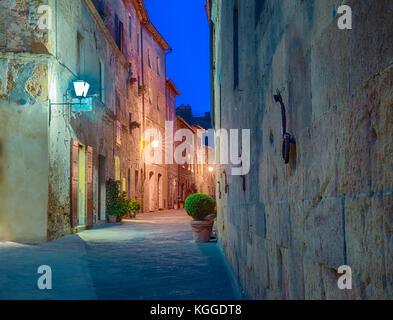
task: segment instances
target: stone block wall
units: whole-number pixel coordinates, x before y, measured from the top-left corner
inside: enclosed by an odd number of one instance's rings
[[[217,179],[221,186],[222,197],[218,201],[218,221],[221,243],[245,296],[261,299],[390,299],[393,295],[391,258],[393,254],[392,235],[392,207],[393,89],[393,24],[391,16],[393,5],[392,1],[345,1],[353,10],[353,30],[340,30],[337,25],[337,8],[344,3],[336,0],[316,1],[269,0],[263,1],[238,1],[239,55],[239,84],[234,88],[234,1],[218,1],[211,2],[211,26],[213,31],[214,93],[214,111],[216,128],[251,128],[251,171],[246,177],[246,192],[242,192],[242,179],[237,176],[228,176],[229,193],[223,191],[225,165],[217,166]],[[285,164],[281,156],[281,108],[273,99],[276,88],[280,89],[287,109],[287,130],[296,137],[296,146],[291,146],[290,164]],[[344,291],[337,289],[338,269],[342,265],[350,265],[353,275],[353,289]],[[221,147],[216,143],[218,154]]]

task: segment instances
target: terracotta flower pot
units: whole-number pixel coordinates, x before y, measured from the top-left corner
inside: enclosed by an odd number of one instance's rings
[[[117,221],[117,216],[113,215],[108,215],[109,223],[116,223]]]
[[[191,223],[190,221],[194,239],[197,242],[209,242],[212,231],[214,220],[192,220]]]

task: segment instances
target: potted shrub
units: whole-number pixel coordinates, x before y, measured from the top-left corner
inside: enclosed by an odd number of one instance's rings
[[[216,211],[215,208],[216,207],[215,200],[211,197],[207,195],[203,194],[196,193],[190,195],[185,202],[185,209],[188,215],[192,217],[191,226],[193,234],[195,241],[200,242],[209,242],[212,231]]]
[[[109,222],[112,223],[121,222],[122,217],[127,213],[128,200],[124,192],[120,196],[120,182],[110,179],[106,184],[106,212],[108,216]]]
[[[130,216],[133,218],[135,218],[137,213],[139,213],[141,206],[141,204],[139,200],[135,199],[130,199],[128,203],[128,209],[130,213],[131,211]]]
[[[117,217],[116,222],[121,222],[123,217],[130,213],[130,207],[129,203],[130,201],[127,196],[127,194],[126,192],[122,192],[118,198],[117,208],[118,213],[116,215]]]

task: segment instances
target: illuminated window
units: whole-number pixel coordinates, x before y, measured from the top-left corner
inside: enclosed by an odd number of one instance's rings
[[[125,192],[127,191],[126,186],[126,179],[123,174],[122,183],[122,191]]]
[[[115,158],[115,180],[120,181],[121,177],[120,176],[120,159],[117,155]]]

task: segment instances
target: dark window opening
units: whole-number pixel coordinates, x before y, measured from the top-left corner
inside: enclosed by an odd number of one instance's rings
[[[124,33],[124,29],[123,24],[119,19],[117,15],[115,15],[115,40],[118,47],[121,52],[123,53],[123,45],[124,41],[123,37]]]
[[[255,26],[257,26],[259,24],[261,16],[261,14],[265,6],[266,2],[266,0],[255,0]]]
[[[129,38],[132,39],[132,18],[133,17],[129,16]]]
[[[148,48],[148,53],[147,51],[148,55],[147,59],[148,57],[148,65],[150,69],[151,67],[150,52],[150,48]]]
[[[131,133],[132,127],[132,113],[129,113],[129,127]]]
[[[233,20],[234,18],[233,25],[233,29],[234,27],[233,34],[234,55],[233,57],[234,77],[234,88],[235,90],[238,86],[239,82],[239,29],[238,0],[235,0],[234,11]]]
[[[120,99],[118,95],[119,94],[116,94],[115,101],[115,114],[117,117],[117,119],[120,119],[121,110],[121,106]]]
[[[83,37],[82,36],[78,31],[77,34],[77,73],[78,75],[81,73],[81,69],[82,53],[82,49],[81,51]]]
[[[140,36],[138,32],[137,37],[137,53],[139,57],[140,49]]]

